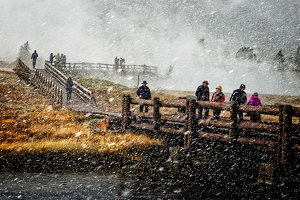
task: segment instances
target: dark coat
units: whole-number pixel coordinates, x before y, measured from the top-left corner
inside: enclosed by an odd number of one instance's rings
[[[36,52],[32,54],[31,59],[36,60],[38,56],[38,54]]]
[[[197,89],[195,93],[196,96],[198,101],[209,101],[209,90],[208,86],[204,87],[203,85],[200,85]],[[204,98],[201,97],[204,96]]]
[[[137,91],[136,93],[139,97],[140,95],[142,99],[151,99],[151,92],[148,86],[140,86]]]
[[[66,88],[65,86],[66,90],[71,91],[72,91],[73,83],[72,81],[67,81],[66,84]]]
[[[239,105],[248,103],[247,102],[247,97],[246,92],[245,92],[240,89],[235,89],[237,90],[234,90],[230,98],[230,101],[234,101]]]

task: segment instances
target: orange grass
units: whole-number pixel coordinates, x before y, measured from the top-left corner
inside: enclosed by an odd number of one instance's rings
[[[160,140],[155,140],[143,135],[137,135],[129,132],[125,134],[121,133],[115,134],[110,133],[94,134],[95,131],[88,129],[88,122],[78,123],[83,120],[85,115],[75,113],[67,109],[63,109],[55,110],[46,99],[31,88],[22,84],[13,73],[4,72],[0,72],[0,137],[0,151],[19,153],[24,152],[44,152],[59,151],[82,152],[97,152],[101,153],[108,152],[112,153],[114,152],[125,151],[130,147],[134,146],[138,148],[146,148],[152,145],[161,145]]]

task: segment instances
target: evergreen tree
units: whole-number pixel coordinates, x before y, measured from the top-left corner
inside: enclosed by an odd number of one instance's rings
[[[31,61],[30,48],[28,41],[25,44],[20,47],[19,54],[18,56],[24,63],[25,64],[28,66],[30,66]]]

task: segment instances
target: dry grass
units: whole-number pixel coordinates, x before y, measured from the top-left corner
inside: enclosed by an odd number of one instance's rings
[[[13,73],[5,72],[0,72],[0,137],[0,151],[6,151],[18,153],[23,152],[47,152],[52,151],[91,152],[112,152],[125,151],[130,147],[134,146],[141,149],[146,148],[152,145],[161,145],[161,141],[151,139],[147,136],[130,133],[123,134],[123,133],[114,134],[107,132],[102,132],[97,134],[92,130],[88,128],[88,122],[79,123],[85,116],[73,112],[67,109],[63,109],[55,110],[46,99],[31,88],[21,83]]]

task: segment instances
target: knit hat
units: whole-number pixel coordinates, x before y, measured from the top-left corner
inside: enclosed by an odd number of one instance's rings
[[[204,80],[206,81],[203,81],[203,85],[205,82],[208,86],[209,85],[208,81]]]
[[[222,85],[221,87],[220,85],[215,88],[218,89],[221,91],[222,91]]]
[[[246,88],[245,84],[241,84],[240,87],[241,90],[242,88],[245,89]]]
[[[258,96],[258,94],[259,93],[255,92],[254,91],[253,96]]]

